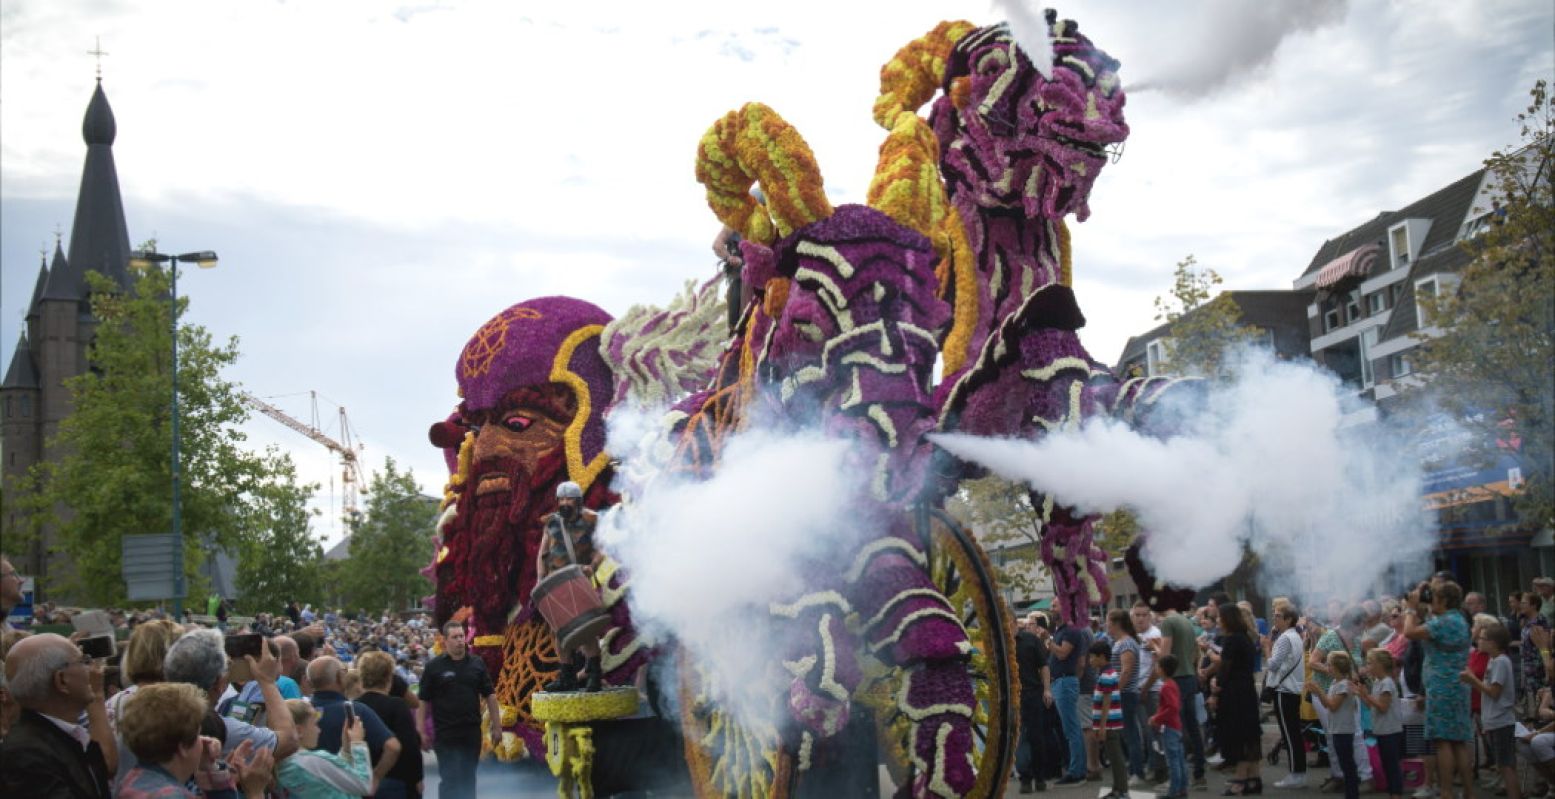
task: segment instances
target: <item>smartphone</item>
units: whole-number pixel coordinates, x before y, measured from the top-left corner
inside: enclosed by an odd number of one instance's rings
[[[111,635],[105,636],[98,635],[80,639],[77,643],[81,651],[86,657],[96,659],[104,659],[111,658],[115,652],[115,640]]]
[[[354,724],[355,718],[355,714],[353,702],[349,700],[343,703],[345,714],[345,726],[349,727]]]
[[[232,659],[240,660],[245,656],[251,656],[258,660],[262,655],[262,649],[264,645],[264,637],[257,633],[230,635],[226,637],[224,642],[226,654]]]

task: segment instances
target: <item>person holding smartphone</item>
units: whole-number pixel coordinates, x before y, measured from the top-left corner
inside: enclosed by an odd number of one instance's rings
[[[337,799],[373,795],[375,782],[372,777],[365,725],[349,710],[349,702],[333,737],[342,742],[337,752],[321,748],[321,718],[323,714],[305,699],[295,699],[286,701],[286,709],[298,732],[303,748],[280,762],[276,769],[276,782],[292,796]]]
[[[110,777],[117,765],[117,751],[107,722],[101,662],[93,662],[66,638],[49,632],[22,639],[12,647],[5,667],[10,691],[22,710],[16,723],[0,746],[0,796],[61,796],[108,799]],[[89,723],[80,723],[84,713]]]

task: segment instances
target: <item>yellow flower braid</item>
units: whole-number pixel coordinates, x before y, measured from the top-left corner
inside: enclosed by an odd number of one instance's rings
[[[975,261],[958,211],[950,204],[939,170],[939,141],[917,110],[938,91],[944,74],[945,63],[957,41],[975,29],[971,22],[942,22],[924,36],[903,47],[881,70],[881,89],[873,108],[874,119],[890,132],[881,147],[876,171],[869,188],[867,204],[929,237],[940,259],[937,269],[940,296],[953,296],[954,322],[942,348],[947,373],[957,372],[973,354],[968,352],[978,309]]]
[[[746,238],[767,245],[797,228],[831,215],[832,208],[824,193],[822,178],[812,150],[796,130],[765,104],[753,102],[725,115],[711,126],[699,143],[696,167],[697,180],[705,186],[708,202],[716,217]],[[759,182],[767,200],[764,206],[749,195],[751,186]]]
[[[940,88],[945,69],[945,62],[957,42],[977,27],[966,21],[946,21],[940,23],[928,33],[901,48],[881,70],[881,92],[874,104],[873,114],[875,121],[887,130],[894,129],[897,116],[904,113],[916,114],[916,110],[929,101]]]

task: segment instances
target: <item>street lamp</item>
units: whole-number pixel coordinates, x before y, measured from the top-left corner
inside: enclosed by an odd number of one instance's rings
[[[181,508],[179,458],[180,448],[178,388],[177,383],[178,354],[177,339],[178,320],[177,297],[177,264],[194,264],[204,269],[215,268],[218,260],[216,252],[207,250],[174,255],[162,254],[149,249],[132,253],[128,266],[140,270],[148,269],[154,264],[168,263],[171,277],[171,372],[172,380],[171,403],[171,422],[172,532],[174,540],[174,606],[175,618],[181,618],[183,610],[183,598],[185,591],[183,560],[184,546],[181,531]]]

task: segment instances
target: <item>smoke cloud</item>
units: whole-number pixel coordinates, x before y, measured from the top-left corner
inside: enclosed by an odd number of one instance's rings
[[[847,512],[861,493],[859,470],[848,465],[849,444],[813,435],[780,436],[752,430],[726,441],[717,473],[703,482],[660,471],[638,496],[603,515],[596,535],[601,546],[630,572],[628,599],[639,632],[652,643],[679,642],[710,670],[721,695],[719,701],[751,723],[773,724],[772,697],[785,695],[788,677],[774,667],[775,646],[768,609],[771,602],[791,601],[804,590],[807,563],[833,557],[868,533],[867,521]],[[645,426],[629,415],[611,421],[623,438],[634,438]],[[648,457],[647,448],[638,448],[639,457]]]
[[[1246,2],[1242,0],[1209,0],[1201,4],[1194,18],[1177,27],[1175,56],[1139,82],[1130,82],[1125,86],[1130,93],[1158,91],[1186,99],[1206,97],[1270,65],[1283,42],[1295,34],[1314,31],[1342,22],[1348,11],[1348,0],[1311,0],[1307,2]]]
[[[1381,425],[1343,425],[1344,414],[1354,400],[1331,375],[1307,363],[1278,362],[1264,350],[1242,353],[1230,383],[1211,388],[1203,407],[1175,409],[1187,425],[1182,434],[1163,439],[1144,436],[1111,419],[1099,419],[1073,431],[1049,434],[1038,441],[981,438],[957,434],[933,436],[936,443],[958,457],[1027,484],[1085,512],[1107,512],[1125,506],[1134,512],[1147,534],[1141,555],[1163,583],[1203,588],[1233,571],[1248,548],[1260,558],[1264,591],[1311,600],[1367,592],[1392,568],[1408,577],[1425,573],[1435,536],[1421,508],[1421,477],[1417,458]]]
[[[1042,5],[1034,0],[994,0],[993,6],[1004,14],[1008,22],[1011,36],[1030,59],[1035,69],[1046,79],[1052,80],[1054,55],[1050,29]]]

